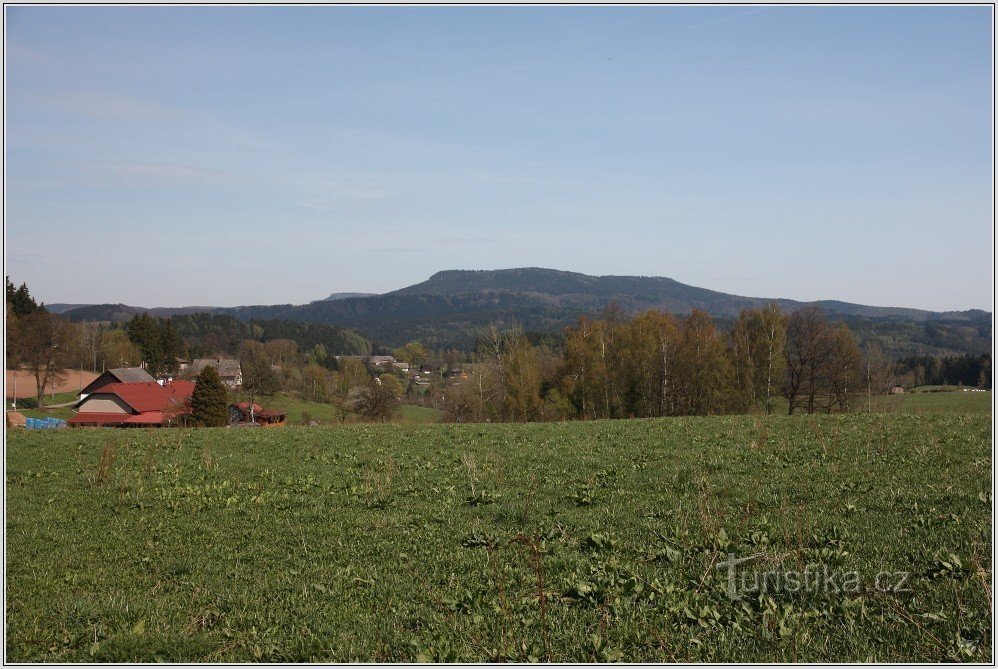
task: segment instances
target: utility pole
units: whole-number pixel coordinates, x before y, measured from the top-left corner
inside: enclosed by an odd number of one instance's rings
[[[16,412],[17,406],[17,375],[15,371],[13,374],[13,389],[14,393],[13,404],[13,408]]]
[[[51,397],[54,401],[55,394],[54,383],[51,395]],[[58,343],[53,346],[53,358],[55,350],[59,348]],[[52,357],[50,357],[49,362],[49,368],[52,364]],[[46,373],[46,381],[47,379],[48,373]],[[42,391],[44,394],[44,386]]]

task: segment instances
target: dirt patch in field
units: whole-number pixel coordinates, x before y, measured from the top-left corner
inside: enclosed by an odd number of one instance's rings
[[[6,370],[5,391],[5,397],[14,398],[14,373],[17,377],[17,398],[23,398],[35,397],[37,391],[34,373],[22,370]],[[46,394],[69,392],[77,392],[97,378],[100,375],[87,371],[81,372],[77,370],[68,370],[59,383],[55,384],[50,382],[45,390]]]

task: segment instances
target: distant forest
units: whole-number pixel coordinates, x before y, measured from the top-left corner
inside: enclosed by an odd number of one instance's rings
[[[295,342],[301,350],[311,350],[320,344],[329,355],[367,355],[372,353],[372,344],[368,339],[353,331],[326,324],[281,320],[255,319],[245,322],[231,315],[199,313],[175,316],[167,320],[185,343],[190,357],[205,357],[216,354],[234,355],[238,352],[242,341],[249,340],[265,343],[280,339],[286,339]]]
[[[896,362],[895,371],[900,377],[909,377],[908,386],[930,385],[959,385],[992,389],[992,361],[989,354],[939,357],[926,355],[908,357]]]

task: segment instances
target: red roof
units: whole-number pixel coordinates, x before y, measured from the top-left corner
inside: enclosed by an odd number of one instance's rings
[[[156,411],[137,414],[109,413],[93,412],[81,412],[67,421],[68,424],[77,425],[134,425],[139,424],[158,425],[163,423],[163,413]]]
[[[108,384],[91,395],[112,394],[117,396],[136,412],[161,411],[183,402],[193,394],[194,383],[189,381],[177,381],[162,386],[155,382],[117,383]]]
[[[171,394],[156,382],[143,382],[141,383],[113,383],[102,388],[94,395],[105,394],[112,394],[116,395],[126,402],[131,408],[137,412],[160,410],[165,407]]]
[[[184,380],[175,380],[162,386],[173,394],[173,397],[179,401],[188,399],[193,393],[195,385],[194,381]]]
[[[67,421],[68,424],[82,425],[83,424],[93,425],[116,424],[123,423],[131,414],[113,413],[83,412],[74,416]]]
[[[152,411],[133,415],[131,415],[123,422],[126,424],[162,424],[164,419],[162,412],[156,411]]]

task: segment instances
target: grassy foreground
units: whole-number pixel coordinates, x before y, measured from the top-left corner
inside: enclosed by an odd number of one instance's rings
[[[730,417],[523,425],[356,425],[312,429],[7,432],[7,661],[543,660],[720,661],[991,661],[991,416],[964,414]],[[726,573],[716,567],[729,554],[758,557],[744,569],[805,570],[809,564],[860,575],[861,592],[787,588],[729,599]],[[874,576],[880,572],[910,572],[901,593],[874,587]]]

